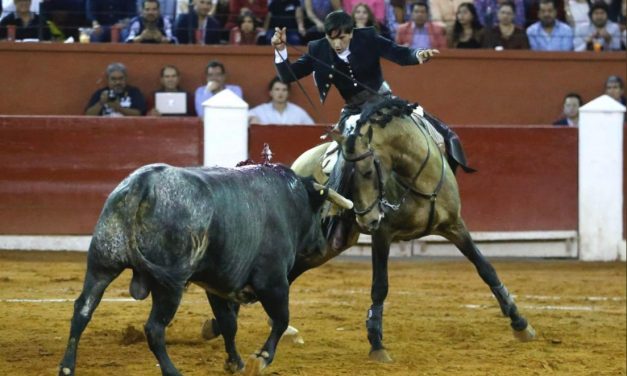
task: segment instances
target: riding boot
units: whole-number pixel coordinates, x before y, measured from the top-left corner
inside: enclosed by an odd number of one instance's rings
[[[458,136],[444,123],[435,117],[425,112],[424,115],[427,119],[432,124],[439,134],[443,136],[447,153],[447,159],[454,174],[458,165],[467,173],[471,173],[476,172],[476,170],[468,166],[464,151]]]

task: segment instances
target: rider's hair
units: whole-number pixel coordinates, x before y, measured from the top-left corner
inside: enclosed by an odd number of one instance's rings
[[[325,17],[324,24],[325,34],[331,38],[335,38],[344,33],[348,34],[352,33],[354,26],[354,21],[350,15],[341,10],[337,10],[330,13]]]

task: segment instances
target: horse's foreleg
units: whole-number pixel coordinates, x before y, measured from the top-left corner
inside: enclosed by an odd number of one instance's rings
[[[383,305],[388,293],[388,261],[390,242],[388,237],[376,234],[372,235],[372,279],[371,294],[372,304],[368,312],[366,323],[368,335],[368,339],[371,345],[370,356],[373,359],[382,362],[389,362],[392,360],[385,349],[382,342],[383,334]]]
[[[456,245],[459,250],[473,263],[482,279],[490,288],[497,300],[503,314],[511,320],[510,325],[514,331],[514,335],[521,341],[527,341],[535,339],[535,330],[519,312],[513,299],[504,285],[500,280],[494,268],[485,258],[476,246],[463,222],[460,219],[460,223],[449,232],[444,235]]]

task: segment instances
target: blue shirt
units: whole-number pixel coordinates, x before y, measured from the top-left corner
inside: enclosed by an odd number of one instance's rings
[[[412,45],[411,46],[412,48],[425,49],[431,49],[431,43],[429,35],[427,30],[424,26],[421,28],[415,27],[413,33]]]
[[[195,94],[195,107],[196,113],[198,117],[203,118],[204,116],[204,108],[201,104],[215,95],[210,91],[206,90],[206,86],[201,86],[196,89]],[[231,85],[227,84],[224,88],[230,90],[242,99],[242,90],[239,86],[235,85]]]
[[[573,32],[570,26],[560,21],[556,20],[550,35],[547,33],[542,26],[540,21],[538,21],[527,28],[526,32],[528,37],[531,49],[537,51],[573,51]]]

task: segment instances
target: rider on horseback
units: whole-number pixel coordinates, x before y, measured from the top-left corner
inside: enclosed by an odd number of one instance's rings
[[[380,36],[373,27],[354,29],[353,17],[342,11],[334,11],[325,18],[324,24],[326,37],[309,43],[309,51],[293,63],[288,62],[286,46],[286,30],[277,28],[271,42],[275,49],[275,64],[279,75],[283,82],[291,82],[313,73],[315,82],[318,88],[321,102],[325,100],[331,85],[336,87],[344,99],[346,104],[342,111],[339,124],[340,130],[344,131],[344,123],[347,117],[360,113],[364,105],[372,103],[392,95],[388,84],[384,81],[380,64],[381,57],[401,65],[410,65],[423,64],[440,51],[433,49],[418,50],[400,46],[389,40]],[[458,164],[467,172],[474,170],[468,168],[462,147],[456,134],[440,121],[424,113],[424,117],[431,123],[444,138],[450,166],[454,170]]]

